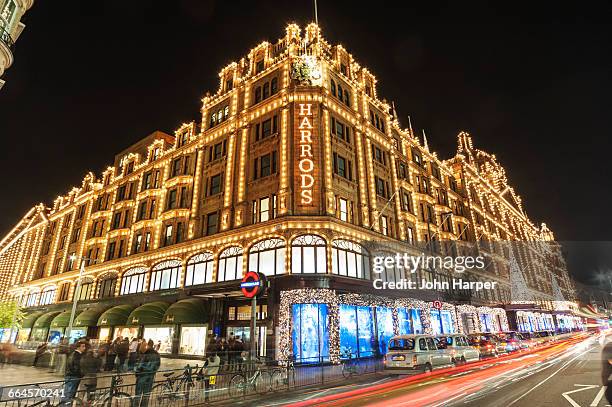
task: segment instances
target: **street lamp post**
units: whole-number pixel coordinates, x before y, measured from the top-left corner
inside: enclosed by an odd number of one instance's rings
[[[73,296],[73,301],[69,323],[66,334],[66,336],[70,343],[70,337],[72,332],[75,315],[79,297],[80,297],[80,290],[82,282],[82,278],[85,271],[85,262],[91,259],[81,257],[80,262],[79,275]],[[77,260],[77,256],[74,255],[69,258],[73,261]]]

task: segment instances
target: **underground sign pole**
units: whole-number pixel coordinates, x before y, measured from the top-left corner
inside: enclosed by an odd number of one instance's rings
[[[263,274],[254,272],[247,272],[242,281],[240,286],[243,293],[246,298],[251,298],[251,316],[250,327],[251,339],[249,357],[249,361],[253,361],[255,359],[257,350],[256,345],[256,340],[258,336],[256,332],[257,304],[257,297],[263,294],[265,281],[265,277]]]

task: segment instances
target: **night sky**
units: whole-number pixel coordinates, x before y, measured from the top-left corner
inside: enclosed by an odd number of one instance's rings
[[[612,7],[609,2],[574,2],[574,8],[555,2],[519,2],[491,4],[452,1],[383,3],[335,2],[319,0],[319,16],[323,34],[331,44],[341,43],[378,77],[378,95],[394,103],[405,126],[409,114],[416,131],[426,130],[430,147],[445,159],[456,152],[456,134],[462,129],[472,133],[476,147],[496,154],[534,223],[545,221],[561,241],[605,241],[610,240],[612,197],[610,182],[612,55],[610,51]],[[217,91],[219,69],[244,55],[262,40],[277,41],[290,21],[304,26],[313,19],[312,2],[167,1],[137,0],[108,2],[67,0],[61,2],[37,0],[24,19],[26,27],[16,44],[14,65],[2,77],[7,82],[0,92],[0,133],[2,137],[0,186],[5,198],[0,201],[0,233],[5,234],[35,203],[51,201],[79,183],[88,170],[98,173],[113,161],[113,155],[157,129],[172,133],[181,123],[199,119],[200,98],[208,91]],[[571,272],[586,281],[595,268],[612,267],[612,250],[592,249],[595,258],[579,257]]]

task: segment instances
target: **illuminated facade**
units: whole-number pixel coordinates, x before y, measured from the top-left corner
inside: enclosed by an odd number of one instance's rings
[[[12,50],[17,39],[25,27],[20,21],[26,11],[30,9],[33,4],[33,0],[0,0],[0,77],[1,77],[6,69],[11,66],[13,59],[13,55]],[[0,88],[5,83],[0,78]]]
[[[311,23],[303,34],[297,25],[288,25],[285,36],[274,44],[264,42],[220,72],[218,92],[203,99],[201,122],[184,124],[171,135],[157,131],[116,156],[114,163],[99,176],[88,172],[80,186],[57,198],[52,207],[35,206],[0,243],[1,299],[14,298],[34,310],[65,311],[74,295],[79,295],[80,309],[159,304],[161,316],[177,300],[200,298],[207,304],[203,323],[209,331],[223,336],[230,332],[248,337],[249,304],[241,297],[238,281],[247,270],[268,274],[271,286],[259,309],[260,351],[277,349],[276,357],[323,352],[335,362],[343,345],[342,331],[369,312],[377,312],[369,331],[380,340],[407,327],[440,332],[429,320],[436,317],[442,330],[467,330],[455,303],[471,304],[463,312],[489,314],[498,330],[508,326],[504,313],[490,307],[512,302],[508,254],[493,243],[514,240],[538,242],[555,240],[547,227],[537,228],[526,216],[495,157],[473,148],[470,136],[461,132],[457,156],[443,161],[407,129],[401,127],[392,109],[377,95],[376,78],[340,45],[331,46],[323,39],[317,26]],[[463,278],[498,282],[498,289],[478,294],[467,291],[418,292],[382,297],[372,286],[371,259],[383,246],[418,254],[424,251],[443,254],[482,253],[490,260],[486,269]],[[554,277],[565,299],[573,299],[573,290],[561,257],[549,268],[549,259],[537,250],[513,250],[532,300],[546,309],[554,299],[551,281]],[[331,321],[321,329],[329,348],[305,351],[295,344],[305,323],[304,333],[312,327],[313,319]],[[451,279],[450,273],[440,270],[418,270],[419,279]],[[101,316],[90,335],[110,336]],[[87,261],[79,293],[75,293],[81,257]],[[149,334],[177,338],[178,325],[171,330]],[[404,277],[395,272],[384,272],[383,280],[394,281]],[[429,309],[429,300],[442,300],[442,309]],[[131,313],[128,325],[139,326],[139,319]],[[486,318],[472,326],[484,329]],[[163,327],[174,322],[164,316]],[[532,266],[536,256],[542,267]]]

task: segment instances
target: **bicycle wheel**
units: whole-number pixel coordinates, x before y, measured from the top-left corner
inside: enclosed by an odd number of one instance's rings
[[[232,377],[229,384],[229,394],[231,398],[242,397],[246,392],[246,380],[244,376],[240,374],[237,374]]]
[[[353,375],[352,367],[348,365],[349,364],[345,362],[342,366],[342,374],[344,378],[348,378]]]
[[[123,392],[117,392],[113,397],[110,405],[113,407],[127,407],[131,406],[132,401],[132,397],[130,394]],[[109,405],[109,397],[106,397],[100,405],[105,407]]]
[[[270,391],[270,388],[271,378],[269,373],[265,371],[260,371],[259,374],[255,380],[254,387],[255,385],[255,391],[259,394],[264,394]]]
[[[164,383],[160,383],[152,388],[151,392],[150,397],[156,406],[167,407],[172,406],[175,398],[174,392]]]
[[[279,391],[284,388],[286,387],[286,383],[285,378],[286,377],[283,370],[279,369],[275,369],[272,373],[271,375],[271,379],[270,386],[272,391]]]

